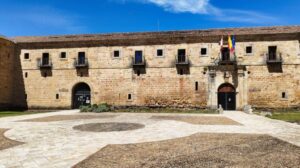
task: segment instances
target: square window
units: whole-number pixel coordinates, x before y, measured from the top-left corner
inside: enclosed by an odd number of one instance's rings
[[[252,46],[247,46],[246,49],[246,54],[252,54]]]
[[[282,95],[281,95],[283,99],[287,99],[287,95],[286,92],[282,92]]]
[[[63,59],[66,58],[66,52],[61,52],[60,57],[61,58]]]
[[[118,57],[120,57],[120,51],[119,50],[115,50],[113,53],[113,56],[117,58]]]
[[[207,55],[207,48],[201,48],[201,55],[203,56]]]
[[[29,59],[29,53],[25,53],[24,55],[24,59]]]
[[[163,50],[162,49],[158,49],[157,52],[157,56],[161,56],[159,57],[163,56]]]

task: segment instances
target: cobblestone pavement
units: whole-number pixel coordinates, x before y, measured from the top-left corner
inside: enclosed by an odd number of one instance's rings
[[[116,114],[112,113],[100,114],[98,115],[116,115],[116,117],[108,118],[83,119],[51,122],[19,122],[23,120],[58,115],[74,115],[79,114],[79,110],[70,110],[51,113],[36,114],[23,116],[0,118],[0,128],[5,128],[10,130],[4,133],[6,137],[17,141],[24,142],[24,144],[11,148],[0,151],[0,168],[5,167],[26,167],[30,168],[41,167],[45,168],[50,167],[61,168],[70,167],[96,152],[108,144],[122,144],[148,142],[171,139],[188,136],[199,132],[208,133],[233,133],[268,134],[298,146],[300,146],[300,126],[298,125],[270,119],[259,116],[246,114],[241,112],[227,111],[222,115],[214,114],[148,114],[126,113],[120,113]],[[202,116],[222,116],[227,117],[242,124],[243,125],[195,125],[180,121],[164,120],[158,120],[150,119],[152,115]],[[145,128],[130,131],[114,132],[85,132],[72,129],[74,126],[89,123],[100,123],[102,122],[118,122],[137,123],[145,125]]]

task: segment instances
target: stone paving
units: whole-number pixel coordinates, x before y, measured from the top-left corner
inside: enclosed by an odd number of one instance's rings
[[[53,122],[19,122],[23,120],[58,115],[74,115],[79,114],[79,110],[71,110],[52,113],[37,114],[24,116],[0,118],[0,128],[11,129],[5,133],[5,136],[13,140],[24,142],[24,144],[11,148],[0,151],[0,168],[5,167],[27,167],[33,168],[37,167],[50,168],[61,168],[70,167],[83,160],[87,157],[96,152],[108,144],[122,144],[148,142],[171,139],[188,136],[197,133],[233,133],[268,134],[298,146],[300,146],[300,126],[298,125],[270,119],[259,116],[246,114],[241,112],[227,111],[220,115],[216,114],[173,114],[171,115],[193,116],[222,116],[227,117],[242,124],[243,125],[198,125],[190,124],[185,122],[168,120],[156,120],[150,119],[152,115],[169,115],[171,114],[157,114],[115,113],[99,114],[102,115],[117,115],[113,118],[103,118],[70,120]],[[118,132],[85,132],[72,129],[72,127],[83,124],[94,123],[100,123],[103,122],[122,122],[137,123],[145,125],[144,128],[135,130]]]

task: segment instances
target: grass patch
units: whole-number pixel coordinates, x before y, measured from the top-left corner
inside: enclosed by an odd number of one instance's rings
[[[193,113],[210,114],[217,114],[219,113],[215,110],[203,109],[194,109],[176,108],[156,108],[138,107],[134,107],[136,108],[131,107],[129,108],[118,108],[111,111],[117,113],[121,112],[136,113]]]
[[[270,115],[266,116],[272,119],[282,120],[285,121],[289,122],[296,123],[300,124],[300,112],[273,112],[271,117]]]
[[[15,116],[26,115],[40,113],[42,112],[37,112],[23,111],[0,111],[0,118],[5,117]]]

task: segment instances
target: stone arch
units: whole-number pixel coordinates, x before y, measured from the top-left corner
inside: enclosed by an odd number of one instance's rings
[[[88,84],[84,82],[80,82],[80,83],[75,84],[72,89],[72,108],[75,109],[76,109],[83,105],[90,105],[91,103],[91,88]]]
[[[228,83],[223,83],[225,84],[221,84],[218,89],[218,106],[220,106],[221,105],[224,110],[236,110],[236,89],[232,84]]]

